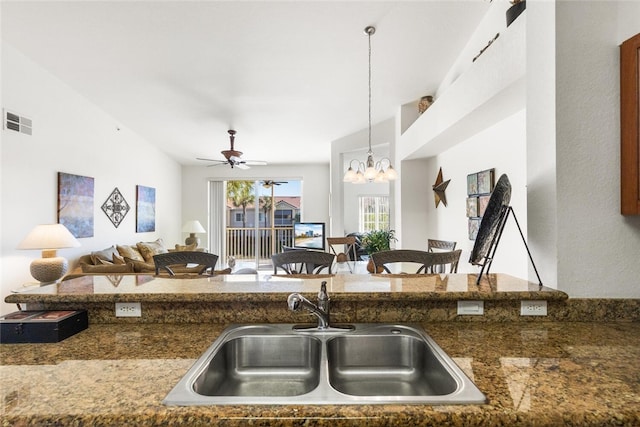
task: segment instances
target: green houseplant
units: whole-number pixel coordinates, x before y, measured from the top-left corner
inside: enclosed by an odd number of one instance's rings
[[[362,239],[362,249],[369,255],[381,251],[390,250],[390,242],[396,240],[394,230],[374,230],[365,234]],[[374,272],[374,268],[372,260],[370,258],[367,266],[368,272]],[[383,268],[378,268],[377,272],[381,272]]]

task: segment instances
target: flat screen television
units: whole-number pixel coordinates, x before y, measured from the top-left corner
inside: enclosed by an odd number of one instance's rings
[[[325,251],[325,223],[315,222],[299,222],[293,224],[294,234],[294,242],[293,246],[296,248],[319,250]]]

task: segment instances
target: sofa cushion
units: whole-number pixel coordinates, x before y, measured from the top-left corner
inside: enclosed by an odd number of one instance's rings
[[[126,257],[125,256],[125,261],[133,265],[134,272],[139,273],[155,273],[155,265],[153,262],[149,263],[147,263],[143,261],[136,260]]]
[[[127,258],[132,260],[144,262],[144,258],[140,253],[136,245],[128,246],[130,245],[117,245],[116,247],[119,255],[126,259]]]
[[[112,259],[112,263],[114,264],[123,265],[121,264],[126,264],[124,257],[123,257],[118,254],[113,254]]]
[[[136,245],[145,262],[153,264],[153,256],[158,254],[167,253],[167,249],[165,247],[161,238],[160,238],[153,242],[138,242]]]
[[[128,273],[134,273],[134,265],[129,263],[120,265],[113,264],[109,265],[104,264],[100,265],[92,265],[84,263],[80,265],[83,273],[101,273],[105,274]]]
[[[112,259],[113,254],[117,254],[118,252],[115,246],[111,246],[111,247],[104,249],[100,251],[95,251],[91,252],[91,257],[92,263],[95,265],[100,264],[96,261],[99,259],[111,261]]]

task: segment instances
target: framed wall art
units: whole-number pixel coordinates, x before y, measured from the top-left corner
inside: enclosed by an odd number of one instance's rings
[[[486,210],[495,184],[495,169],[492,168],[467,175],[467,186],[466,215],[468,218],[468,232],[470,240],[475,240],[479,226]]]
[[[478,194],[478,188],[477,173],[473,173],[475,174],[471,174],[467,175],[467,195],[473,195]]]
[[[116,187],[109,196],[102,206],[102,210],[107,216],[115,227],[117,228],[122,222],[130,209],[129,205],[124,198],[117,187]]]
[[[490,169],[477,173],[477,190],[478,194],[490,194],[494,187],[494,169]]]
[[[466,209],[466,216],[471,218],[472,217],[478,217],[478,197],[468,197],[466,203],[467,208]]]
[[[136,232],[150,232],[155,231],[155,188],[138,185],[136,187]]]
[[[93,237],[94,233],[94,178],[60,172],[58,172],[58,206],[57,210],[58,218],[58,223],[62,224],[77,238]]]
[[[480,227],[481,219],[482,218],[469,218],[468,221],[468,230],[469,240],[475,240],[477,236]]]

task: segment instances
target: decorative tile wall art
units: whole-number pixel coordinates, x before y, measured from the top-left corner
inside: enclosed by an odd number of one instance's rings
[[[495,184],[495,169],[488,169],[480,172],[467,175],[467,188],[466,215],[468,219],[469,240],[475,240],[480,223],[485,211]]]
[[[467,199],[467,207],[466,211],[467,217],[478,217],[478,197],[470,197],[468,198]]]
[[[150,232],[155,231],[155,188],[148,187],[137,185],[136,188],[137,201],[136,226],[136,232]]]
[[[471,240],[475,240],[477,236],[479,229],[481,221],[481,218],[469,218],[468,225],[468,229],[469,239]]]
[[[58,219],[58,223],[62,224],[77,238],[92,237],[94,233],[94,178],[60,172],[58,172],[58,208],[57,213]]]
[[[491,196],[489,195],[483,195],[478,197],[478,215],[479,217],[483,217],[485,212]]]
[[[112,192],[106,201],[103,203],[102,208],[103,211],[111,221],[116,228],[121,224],[130,209],[129,205],[124,198],[117,187],[112,191]]]
[[[490,169],[478,173],[477,176],[478,190],[478,194],[489,194],[493,191],[494,185],[494,169]]]

